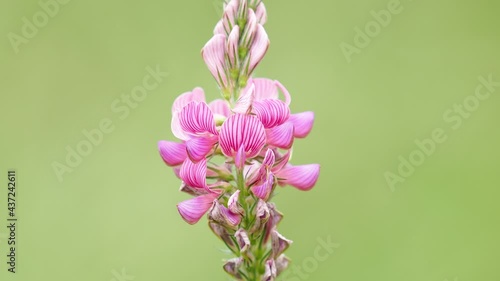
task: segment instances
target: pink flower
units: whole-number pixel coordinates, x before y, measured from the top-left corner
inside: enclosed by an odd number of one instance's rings
[[[234,158],[239,149],[243,146],[246,158],[253,158],[258,155],[264,146],[266,141],[265,130],[259,119],[254,116],[243,114],[236,114],[229,117],[222,125],[219,136],[219,143],[224,155]]]

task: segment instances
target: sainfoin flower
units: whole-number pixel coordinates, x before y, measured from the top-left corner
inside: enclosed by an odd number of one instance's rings
[[[274,196],[276,188],[289,185],[301,191],[311,190],[317,182],[320,171],[320,164],[304,164],[298,165],[290,163],[294,141],[298,138],[306,138],[312,130],[315,116],[311,111],[293,113],[289,110],[292,98],[286,87],[277,80],[252,77],[255,69],[264,58],[270,43],[263,25],[267,22],[267,12],[263,1],[247,0],[231,0],[226,3],[222,18],[216,25],[213,36],[201,50],[202,57],[219,87],[223,98],[207,103],[203,89],[195,88],[178,96],[172,106],[171,130],[177,141],[158,141],[159,154],[166,165],[170,166],[181,181],[181,190],[191,197],[177,204],[178,212],[187,223],[194,224],[206,216],[213,231],[236,256],[224,264],[223,269],[237,280],[274,280],[287,268],[289,259],[283,254],[292,242],[276,230],[283,216],[270,201]]]

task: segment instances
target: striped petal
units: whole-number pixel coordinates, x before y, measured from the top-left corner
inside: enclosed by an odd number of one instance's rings
[[[190,224],[194,224],[198,222],[203,216],[211,207],[214,201],[219,195],[215,193],[210,193],[208,194],[199,196],[182,202],[177,205],[178,210],[180,214],[185,221]]]
[[[258,184],[253,186],[251,189],[252,193],[259,198],[266,201],[268,200],[271,193],[273,189],[274,183],[274,177],[271,173],[267,175],[267,179],[262,182]]]
[[[287,122],[279,126],[266,130],[267,144],[276,147],[284,149],[289,149],[292,147],[294,139],[294,128],[293,123]]]
[[[167,141],[159,141],[158,146],[159,152],[163,160],[167,165],[173,167],[182,164],[187,157],[186,149],[186,145],[182,143],[179,143]]]
[[[252,73],[255,68],[260,62],[262,60],[268,49],[270,44],[268,36],[264,28],[261,24],[258,24],[253,43],[250,49],[250,58],[248,74]]]
[[[307,191],[313,188],[317,181],[319,176],[320,170],[320,164],[310,164],[308,165],[302,165],[296,166],[288,165],[278,172],[276,176],[278,177],[278,183],[281,185],[290,185],[304,191]]]
[[[205,158],[197,163],[193,163],[190,159],[186,159],[182,165],[180,172],[179,171],[179,176],[185,184],[191,187],[195,188],[204,189],[208,189],[206,181],[207,169],[207,164]]]
[[[255,101],[253,104],[253,112],[260,120],[266,129],[275,127],[285,123],[288,119],[290,115],[290,110],[288,106],[283,101],[275,99],[267,99],[260,101]]]
[[[262,25],[264,25],[267,21],[267,13],[265,5],[262,2],[256,7],[255,12],[258,22]]]
[[[183,108],[191,102],[195,101],[200,102],[205,102],[205,97],[204,92],[202,88],[195,88],[193,91],[184,93],[177,97],[173,104],[172,109],[172,115],[171,128],[173,135],[182,140],[186,140],[190,138],[182,129],[180,125],[179,113],[181,112]]]
[[[295,129],[294,134],[295,137],[300,138],[305,138],[311,131],[313,127],[315,116],[314,117],[314,112],[308,111],[309,112],[304,112],[290,115],[289,122],[293,123],[294,129]]]
[[[179,115],[181,129],[187,133],[194,136],[200,136],[205,135],[208,133],[215,135],[217,135],[214,116],[212,112],[206,103],[202,102],[198,102],[194,101],[185,106],[182,110]]]
[[[203,159],[210,153],[214,146],[217,141],[217,137],[197,137],[186,141],[186,146],[187,154],[191,160],[195,163],[199,162]]]
[[[241,221],[241,215],[236,213],[231,212],[230,210],[221,204],[217,201],[214,201],[209,212],[209,220],[212,221],[216,222],[224,226],[228,226],[232,228],[233,228],[239,225]]]
[[[254,116],[242,114],[235,114],[227,119],[222,126],[219,137],[220,146],[224,155],[233,158],[242,145],[244,145],[247,158],[253,158],[258,155],[264,146],[266,141],[265,130],[261,122]]]
[[[239,66],[239,52],[238,48],[239,48],[240,29],[238,25],[237,25],[233,27],[233,28],[227,39],[226,48],[228,49],[226,50],[229,66],[233,69],[237,69]]]
[[[222,88],[226,88],[228,85],[228,79],[225,67],[225,52],[226,36],[222,34],[216,34],[209,40],[202,50],[202,56],[208,68],[216,80]]]
[[[255,86],[255,99],[257,100],[272,99],[278,99],[279,96],[278,93],[277,87],[275,81],[270,79],[264,78],[253,78],[252,81]]]

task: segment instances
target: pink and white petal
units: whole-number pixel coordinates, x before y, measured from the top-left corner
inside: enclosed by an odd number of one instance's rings
[[[186,105],[193,101],[204,102],[205,102],[205,96],[203,88],[197,87],[190,92],[186,92],[177,97],[174,102],[172,106],[172,114],[180,112]]]
[[[224,119],[230,116],[231,112],[229,105],[227,102],[221,99],[216,99],[209,104],[209,108],[210,108],[214,115],[218,116],[224,117]]]
[[[271,240],[273,255],[276,258],[281,255],[284,251],[286,251],[293,242],[293,241],[288,239],[282,235],[275,229],[274,229],[271,234]]]
[[[227,119],[221,127],[219,138],[219,143],[223,153],[229,157],[234,157],[236,153],[242,145],[244,145],[247,158],[253,158],[259,154],[266,142],[265,129],[261,122],[254,116],[243,114],[235,114]]]
[[[275,81],[270,79],[264,78],[254,78],[250,81],[254,83],[255,89],[255,100],[274,99],[278,99],[279,95]]]
[[[289,149],[292,147],[294,140],[294,127],[292,123],[287,122],[279,126],[266,130],[267,144],[276,147],[284,149]]]
[[[277,173],[287,165],[291,157],[292,153],[292,149],[290,149],[285,154],[281,156],[276,158],[275,164],[272,168],[271,171],[276,174]]]
[[[280,125],[286,122],[290,115],[290,110],[288,106],[283,101],[275,99],[266,99],[259,101],[255,101],[252,106],[252,110],[254,114],[258,117],[266,129],[275,127]]]
[[[239,196],[240,194],[240,190],[237,190],[236,192],[232,194],[228,200],[228,208],[231,212],[235,213],[239,213],[240,211],[240,207],[238,204]]]
[[[257,31],[257,24],[258,24],[256,16],[254,11],[250,9],[248,12],[247,23],[241,37],[241,43],[240,45],[245,47],[249,47]]]
[[[232,69],[236,69],[238,68],[239,56],[239,43],[240,29],[238,25],[237,25],[233,27],[233,28],[227,39],[226,48],[226,52],[230,68]]]
[[[193,163],[188,157],[184,162],[179,173],[179,177],[184,181],[184,183],[191,187],[203,189],[208,189],[206,181],[207,169],[207,163],[206,159],[203,159],[197,163]]]
[[[233,109],[233,112],[237,113],[244,114],[248,113],[251,108],[254,101],[255,96],[255,87],[253,84],[249,84],[242,92],[235,105]]]
[[[288,105],[290,105],[291,101],[291,96],[288,91],[279,81],[275,81],[277,87],[283,94],[285,98],[285,103]]]
[[[214,116],[212,112],[206,103],[202,102],[192,102],[185,106],[182,110],[179,115],[181,129],[187,133],[196,136],[203,135],[207,133],[217,135],[216,126]]]
[[[250,49],[250,60],[248,74],[252,73],[256,66],[258,65],[265,55],[269,47],[270,42],[267,34],[264,28],[261,24],[258,24],[253,43]]]
[[[288,165],[278,172],[276,176],[278,177],[278,183],[281,185],[290,185],[304,191],[307,191],[313,188],[317,181],[319,176],[320,170],[320,164],[310,164],[308,165],[302,165],[296,166]]]
[[[177,205],[178,210],[180,214],[185,221],[190,224],[194,224],[198,222],[203,216],[211,207],[214,201],[219,195],[215,193],[210,193],[208,194],[199,196],[182,202]]]
[[[168,141],[159,141],[158,146],[159,152],[163,160],[167,165],[173,167],[182,164],[187,157],[186,149],[186,145],[183,143],[179,143]]]
[[[258,22],[262,25],[264,25],[267,21],[267,13],[266,8],[263,2],[262,2],[256,7],[255,12]]]
[[[273,150],[272,149],[268,149],[266,152],[266,153],[262,162],[262,165],[267,168],[266,169],[273,166],[275,162],[275,154]]]
[[[224,88],[228,86],[228,82],[225,67],[225,52],[226,36],[222,34],[216,34],[209,40],[202,50],[202,56],[208,68],[220,86]]]
[[[304,112],[290,115],[289,122],[293,123],[295,129],[294,134],[295,137],[300,138],[305,138],[311,131],[313,127],[315,117],[314,112],[308,111]]]
[[[186,141],[186,146],[187,154],[192,162],[196,163],[200,161],[206,157],[210,153],[214,146],[217,141],[217,137],[196,137]]]
[[[215,27],[213,32],[215,36],[217,34],[222,34],[222,35],[226,34],[225,30],[224,29],[223,21],[221,20],[219,20]]]

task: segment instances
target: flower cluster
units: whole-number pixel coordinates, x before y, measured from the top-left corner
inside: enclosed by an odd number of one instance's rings
[[[231,0],[225,6],[223,17],[216,26],[213,36],[202,50],[203,59],[219,85],[223,98],[207,103],[203,89],[196,88],[179,96],[173,103],[171,129],[180,142],[160,141],[158,145],[160,154],[164,161],[182,181],[180,190],[194,197],[178,204],[177,208],[183,219],[190,224],[196,224],[204,215],[208,213],[209,226],[236,256],[224,265],[224,270],[238,280],[274,280],[287,267],[289,260],[283,253],[292,242],[277,232],[277,227],[283,216],[270,201],[277,186],[290,185],[305,191],[310,190],[318,179],[320,168],[319,164],[299,165],[295,166],[289,163],[295,138],[305,138],[311,131],[314,120],[314,112],[291,114],[290,109],[291,96],[286,88],[277,81],[264,78],[252,78],[252,73],[264,56],[269,46],[269,39],[263,26],[268,18],[263,1],[247,0]]]

